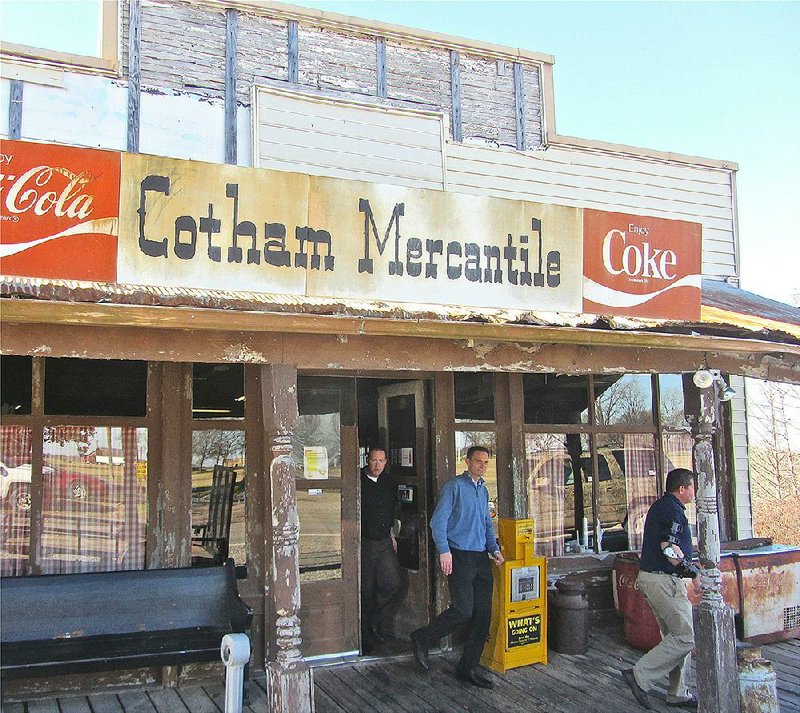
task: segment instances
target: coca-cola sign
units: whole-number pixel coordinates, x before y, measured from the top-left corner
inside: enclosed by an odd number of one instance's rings
[[[584,258],[583,311],[589,313],[687,320],[700,319],[701,289],[701,225],[696,223],[584,209]]]
[[[0,273],[14,275],[95,281],[115,281],[117,273],[117,253],[120,171],[120,153],[114,152],[5,140],[0,145]]]

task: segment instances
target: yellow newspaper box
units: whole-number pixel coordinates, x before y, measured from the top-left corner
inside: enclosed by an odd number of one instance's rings
[[[546,557],[533,555],[534,535],[534,523],[532,519],[498,519],[498,533],[505,562],[498,568],[494,568],[493,612],[489,639],[483,651],[481,664],[498,672],[534,663],[547,663],[547,570]]]

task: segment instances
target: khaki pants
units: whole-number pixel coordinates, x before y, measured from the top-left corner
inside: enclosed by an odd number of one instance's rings
[[[694,646],[692,608],[687,596],[686,582],[678,577],[641,571],[636,583],[653,611],[662,635],[662,641],[642,657],[633,668],[637,683],[646,691],[653,688],[654,684],[668,677],[667,701],[685,700],[689,695],[686,680],[689,664],[689,657]]]

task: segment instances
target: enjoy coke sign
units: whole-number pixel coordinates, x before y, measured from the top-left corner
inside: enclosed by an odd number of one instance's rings
[[[584,249],[583,312],[600,314],[685,320],[699,320],[701,299],[701,256],[702,226],[696,223],[584,209]]]
[[[0,145],[0,273],[10,275],[95,281],[115,281],[117,272],[117,248],[120,178],[120,153],[114,152],[5,140]]]

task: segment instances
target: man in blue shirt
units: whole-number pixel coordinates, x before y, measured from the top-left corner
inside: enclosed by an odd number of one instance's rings
[[[647,692],[658,681],[668,675],[669,684],[666,697],[667,705],[697,709],[697,700],[689,692],[686,679],[690,654],[694,646],[694,636],[691,604],[688,600],[684,569],[680,566],[685,557],[691,559],[692,545],[691,534],[684,507],[694,499],[694,474],[687,469],[679,468],[669,472],[666,479],[665,494],[650,507],[645,522],[639,575],[637,585],[653,611],[661,631],[662,641],[642,657],[633,668],[623,670],[622,675],[638,702],[645,708],[651,708]]]
[[[439,554],[441,571],[447,577],[451,603],[449,608],[437,616],[426,626],[412,632],[411,637],[416,663],[426,672],[429,668],[428,650],[461,626],[468,625],[467,634],[461,659],[456,670],[456,677],[465,683],[483,688],[493,688],[493,681],[480,670],[478,663],[489,632],[491,616],[493,581],[490,559],[500,566],[504,560],[495,538],[488,505],[488,494],[483,478],[489,463],[489,451],[481,446],[473,446],[467,451],[465,472],[449,480],[443,487],[430,523],[433,539]]]

